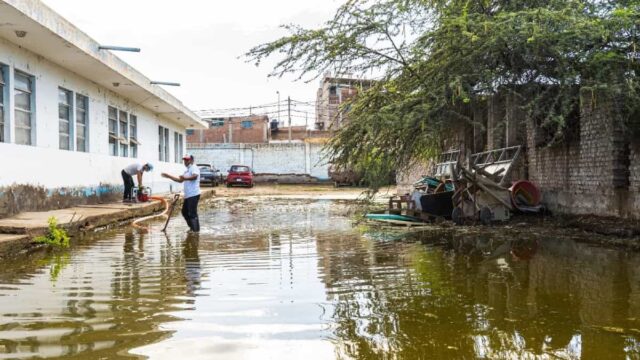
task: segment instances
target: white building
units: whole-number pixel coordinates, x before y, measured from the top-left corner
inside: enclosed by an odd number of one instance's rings
[[[180,189],[159,176],[161,172],[179,173],[184,170],[180,159],[185,151],[186,128],[207,128],[205,124],[178,100],[110,52],[99,48],[99,44],[59,15],[37,0],[0,0],[0,217],[4,213],[57,205],[41,199],[44,188],[48,198],[68,199],[75,198],[81,202],[93,197],[116,196],[122,186],[121,169],[134,161],[154,163],[155,171],[145,175],[145,185],[152,186],[154,193]],[[40,205],[30,204],[39,196]],[[14,206],[20,209],[5,209]]]

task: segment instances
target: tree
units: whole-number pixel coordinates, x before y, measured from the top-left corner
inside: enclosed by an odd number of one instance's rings
[[[640,128],[636,120],[640,105],[638,78],[640,71],[640,51],[637,47],[640,27],[640,0],[378,0],[348,0],[322,28],[310,30],[291,25],[286,27],[291,34],[272,42],[257,46],[247,53],[248,58],[257,63],[269,56],[282,56],[272,72],[273,77],[289,73],[315,77],[327,70],[377,76],[379,81],[352,101],[349,107],[349,122],[329,143],[330,160],[335,163],[365,168],[374,186],[375,178],[389,169],[402,169],[437,152],[453,120],[473,121],[467,110],[470,105],[501,92],[517,96],[529,118],[550,131],[550,143],[561,142],[570,124],[567,120],[578,108],[581,91],[603,94],[618,101],[620,117],[629,128]]]

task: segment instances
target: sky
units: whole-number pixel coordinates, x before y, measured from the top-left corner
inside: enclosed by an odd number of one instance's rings
[[[98,1],[76,0],[42,0],[46,4],[101,44],[136,47],[142,48],[140,53],[116,52],[118,56],[152,80],[179,82],[181,87],[162,86],[193,110],[245,107],[277,102],[279,90],[282,101],[288,97],[301,101],[314,101],[319,79],[309,82],[295,81],[296,75],[280,79],[267,77],[277,57],[256,67],[254,63],[247,63],[243,55],[254,46],[277,39],[287,33],[279,27],[284,24],[295,24],[310,28],[319,26],[333,15],[342,0],[248,0],[240,1],[204,0],[120,0]],[[305,122],[299,117],[294,123]]]

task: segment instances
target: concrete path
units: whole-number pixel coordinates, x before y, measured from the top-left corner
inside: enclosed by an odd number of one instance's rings
[[[130,204],[116,203],[85,205],[56,210],[37,212],[25,212],[8,218],[0,219],[0,234],[26,235],[32,237],[43,235],[47,232],[49,217],[55,217],[59,225],[68,226],[84,231],[145,216],[164,210],[161,201],[154,201],[146,203]],[[209,189],[201,191],[203,199],[213,196],[215,191]],[[161,194],[157,196],[163,196],[169,201],[173,198],[173,194]]]
[[[164,207],[160,201],[153,201],[148,203],[130,204],[114,203],[78,206],[70,208],[39,212],[25,212],[9,218],[0,219],[0,260],[31,249],[38,246],[31,240],[35,237],[46,234],[48,229],[48,219],[52,216],[56,218],[59,224],[65,226],[71,235],[81,231],[87,231],[104,226],[130,221],[136,218],[149,215],[164,210]],[[211,189],[203,190],[200,198],[205,199],[215,195],[215,191]],[[169,201],[173,200],[173,194],[159,194]]]
[[[25,234],[31,236],[36,236],[44,234],[48,227],[48,218],[55,217],[60,225],[68,225],[77,226],[86,229],[102,226],[132,218],[146,215],[163,209],[159,200],[154,202],[138,204],[111,204],[79,206],[70,208],[40,212],[25,212],[9,218],[0,219],[0,233],[5,234]]]

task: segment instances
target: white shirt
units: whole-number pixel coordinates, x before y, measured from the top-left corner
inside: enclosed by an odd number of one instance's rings
[[[190,177],[197,174],[197,178],[194,180],[184,180],[183,184],[184,190],[184,195],[185,199],[195,196],[200,195],[200,173],[199,168],[194,164],[190,164],[183,175],[185,177]]]
[[[132,176],[136,175],[137,173],[143,169],[144,165],[143,165],[139,163],[134,163],[125,167],[124,170],[126,173]]]

